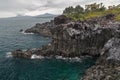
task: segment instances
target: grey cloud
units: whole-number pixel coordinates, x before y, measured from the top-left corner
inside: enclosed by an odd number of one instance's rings
[[[96,2],[98,3],[103,2],[103,3],[108,5],[112,3],[116,4],[119,3],[120,3],[120,0],[108,0],[110,1],[106,0],[1,0],[0,3],[0,12],[4,13],[5,12],[6,14],[9,13],[7,14],[11,13],[16,14],[21,13],[19,14],[24,14],[28,12],[39,11],[51,10],[55,10],[59,12],[61,12],[65,7],[70,6],[74,6],[79,4],[83,6],[83,5],[92,3]]]

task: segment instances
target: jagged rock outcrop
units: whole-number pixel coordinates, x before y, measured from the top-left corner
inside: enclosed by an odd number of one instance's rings
[[[87,70],[85,75],[82,80],[120,80],[120,38],[113,38],[109,40],[105,45],[101,53],[101,55],[99,59],[97,60],[96,65],[93,66]]]
[[[66,17],[63,17],[63,19],[59,16],[52,21],[47,23],[40,24],[36,24],[36,26],[30,29],[26,30],[26,32],[32,32],[42,34],[46,36],[46,34],[48,35],[52,37],[52,41],[47,45],[37,49],[31,49],[26,51],[18,50],[12,52],[13,57],[26,58],[32,58],[33,60],[34,56],[36,59],[49,58],[59,56],[70,58],[79,57],[88,55],[91,56],[96,57],[98,58],[96,64],[87,70],[85,76],[81,79],[84,80],[120,80],[120,22],[114,21],[114,15],[110,14],[108,15],[87,21],[88,20],[82,21],[65,21],[67,20]],[[46,33],[45,33],[44,32],[44,28],[45,30]],[[49,34],[47,34],[47,33],[51,33]]]
[[[29,29],[28,29],[24,32],[29,33],[35,33],[39,34],[43,36],[50,37],[51,35],[50,28],[53,27],[54,23],[52,19],[50,22],[42,23],[43,24],[38,23],[33,27]]]
[[[104,45],[109,39],[113,37],[116,32],[115,33],[115,29],[113,29],[110,27],[104,28],[106,27],[102,27],[95,30],[95,28],[99,25],[95,25],[95,27],[93,28],[89,27],[91,26],[85,27],[81,26],[81,24],[73,23],[74,24],[73,26],[70,22],[70,24],[64,25],[59,25],[59,27],[53,28],[52,32],[51,32],[53,36],[52,35],[53,40],[51,44],[54,49],[54,50],[59,51],[63,51],[61,52],[68,54],[68,55],[70,54],[74,54],[71,56],[75,55],[73,56],[89,55],[94,56],[99,56],[100,52]]]
[[[61,24],[65,24],[73,20],[69,18],[68,19],[65,15],[61,15],[56,17],[55,16],[54,20],[52,20],[49,22],[41,23],[43,24],[37,23],[36,25],[29,29],[25,30],[26,33],[36,33],[42,35],[42,36],[51,37],[51,30],[50,32],[51,28],[57,27],[56,26]]]
[[[53,56],[57,55],[65,57],[78,57],[87,55],[92,56],[96,56],[96,57],[100,56],[101,51],[104,46],[105,43],[110,39],[115,36],[119,35],[118,33],[119,25],[120,23],[112,22],[114,23],[103,25],[106,27],[101,27],[101,25],[99,24],[93,23],[91,26],[90,22],[70,22],[66,24],[54,25],[54,26],[50,28],[47,25],[47,28],[51,34],[52,40],[50,44],[34,51],[29,55],[32,56],[34,54],[45,56]],[[36,24],[36,28],[35,26],[34,29],[31,30],[39,30],[41,26],[41,30],[45,30],[44,29],[41,25],[45,26],[47,24],[45,23],[42,24]],[[26,52],[24,52],[22,53],[28,54],[30,54]],[[13,51],[13,55],[16,55],[16,51],[15,54]],[[48,24],[50,24],[49,22]],[[113,27],[114,26],[116,27]],[[29,53],[29,50],[28,51]],[[24,55],[23,56],[24,58]]]
[[[13,56],[13,57],[24,58],[30,58],[32,54],[32,50],[27,50],[26,52],[19,49],[17,50],[16,50],[12,52]]]
[[[54,24],[57,25],[61,24],[65,24],[71,21],[73,19],[68,18],[64,15],[61,15],[54,18]]]

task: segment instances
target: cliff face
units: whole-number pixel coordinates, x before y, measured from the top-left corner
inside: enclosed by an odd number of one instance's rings
[[[109,39],[113,37],[115,33],[115,29],[111,28],[112,27],[107,28],[103,27],[99,27],[99,25],[95,25],[94,27],[90,27],[89,24],[82,25],[81,23],[73,23],[75,22],[63,25],[60,25],[52,30],[52,37],[53,39],[51,44],[53,48],[53,50],[60,51],[61,51],[66,54],[70,55],[74,57],[77,56],[86,55],[95,56],[99,56],[100,54],[100,52],[104,45]],[[87,25],[89,26],[86,26]]]
[[[107,41],[113,37],[115,37],[119,35],[119,28],[120,23],[118,22],[114,22],[111,20],[106,18],[108,18],[112,16],[109,15],[99,18],[88,21],[75,21],[77,22],[69,21],[71,20],[66,18],[68,17],[63,16],[59,16],[54,19],[54,21],[49,22],[41,24],[36,24],[34,28],[33,26],[31,29],[26,30],[26,32],[31,32],[38,33],[42,35],[42,34],[46,36],[51,36],[52,38],[52,40],[50,44],[46,46],[40,48],[36,50],[31,50],[33,51],[28,50],[25,52],[21,52],[21,55],[19,55],[18,56],[17,51],[13,52],[13,56],[18,57],[25,57],[25,55],[29,55],[29,59],[33,54],[37,55],[48,56],[53,56],[57,55],[65,57],[79,57],[87,55],[92,56],[96,56],[96,57],[100,56],[102,49]],[[103,20],[105,21],[103,24]]]
[[[114,16],[109,15],[99,18],[93,19],[89,21],[85,20],[86,21],[71,21],[70,19],[66,19],[66,17],[62,17],[60,16],[54,19],[54,20],[51,24],[51,22],[48,23],[38,24],[34,27],[30,29],[26,30],[26,32],[32,32],[41,34],[46,35],[46,33],[51,33],[50,34],[51,38],[52,36],[52,42],[47,45],[40,48],[34,50],[32,49],[26,51],[18,50],[12,52],[13,57],[27,58],[31,58],[42,59],[44,56],[44,58],[60,56],[70,58],[79,57],[87,55],[91,56],[96,57],[98,58],[96,63],[97,64],[87,70],[85,76],[81,79],[86,80],[119,80],[120,78],[120,22],[114,21],[113,18]],[[44,28],[46,31],[46,32],[45,34],[44,32]],[[46,25],[49,24],[50,26]]]
[[[105,45],[101,53],[101,56],[97,61],[95,66],[93,66],[87,70],[85,75],[82,80],[120,80],[120,39],[118,38],[113,38],[109,40]]]

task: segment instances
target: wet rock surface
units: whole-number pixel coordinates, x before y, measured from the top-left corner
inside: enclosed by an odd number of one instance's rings
[[[37,23],[36,25],[29,29],[25,30],[26,33],[36,33],[46,37],[50,37],[51,35],[50,28],[53,27],[53,23],[54,25],[53,20],[49,21],[51,22],[41,23],[43,24]]]

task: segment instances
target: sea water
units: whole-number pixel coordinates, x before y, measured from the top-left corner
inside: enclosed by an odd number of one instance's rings
[[[42,23],[48,21],[49,21],[54,18],[9,18],[7,19],[0,19],[0,80],[79,80],[84,74],[86,69],[87,69],[95,63],[94,59],[86,59],[85,61],[77,62],[71,62],[63,60],[49,59],[33,60],[35,59],[24,59],[14,58],[10,57],[9,53],[14,50],[17,49],[24,49],[22,50],[33,48],[38,48],[42,46],[42,45],[46,45],[52,40],[49,38],[43,37],[37,34],[28,34],[20,33],[19,30],[22,29],[24,30],[33,26],[37,23]]]

